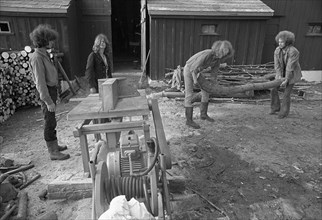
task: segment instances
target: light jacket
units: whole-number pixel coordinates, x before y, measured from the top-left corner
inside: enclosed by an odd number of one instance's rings
[[[289,84],[294,84],[299,81],[300,81],[302,76],[301,69],[299,62],[299,58],[300,54],[299,52],[294,46],[290,45],[285,49],[285,53],[283,55],[283,51],[278,46],[276,49],[274,53],[274,65],[276,73],[276,78],[284,77],[289,80]]]
[[[189,68],[193,75],[193,78],[197,76],[197,74],[204,71],[209,72],[215,77],[216,73],[218,72],[220,63],[220,59],[216,57],[214,53],[211,49],[207,49],[202,51],[201,51],[192,56],[188,61],[187,59],[186,66]]]
[[[32,72],[32,77],[40,96],[40,99],[44,101],[47,105],[49,105],[53,104],[53,101],[50,96],[48,90],[47,86],[57,86],[58,84],[58,74],[57,70],[55,66],[52,62],[45,48],[36,48],[30,59],[30,61]]]

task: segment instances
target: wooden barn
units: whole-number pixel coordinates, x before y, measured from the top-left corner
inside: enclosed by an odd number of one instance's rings
[[[149,29],[150,63],[150,77],[153,79],[163,79],[167,68],[174,68],[178,65],[184,66],[187,59],[197,52],[211,47],[212,43],[217,40],[229,40],[232,44],[236,52],[234,58],[228,62],[234,64],[257,64],[261,63],[266,30],[266,21],[272,17],[274,11],[260,0],[232,0],[228,1],[224,0],[192,0],[188,1],[184,0],[148,0],[147,4],[149,19]]]
[[[75,0],[57,0],[53,1],[45,0],[0,0],[0,12],[1,16],[0,21],[0,33],[1,51],[16,50],[21,50],[28,45],[32,46],[29,36],[29,34],[37,25],[45,23],[50,24],[60,35],[55,47],[57,51],[64,53],[63,62],[62,62],[64,69],[69,77],[73,78],[75,74],[79,72],[79,51],[77,27],[77,9]]]
[[[140,61],[140,45],[141,47],[140,24],[141,8],[140,4],[141,0],[77,0],[78,8],[78,19],[80,47],[80,57],[81,73],[83,74],[85,70],[87,57],[92,50],[95,37],[100,33],[102,33],[106,35],[112,45],[112,52],[111,56],[113,60],[113,64],[117,67],[121,66],[125,63],[131,63],[135,60]]]
[[[294,33],[296,38],[295,45],[300,52],[300,63],[303,70],[322,70],[322,1],[320,0],[267,0],[261,0],[274,10],[274,15],[267,23],[267,32],[265,40],[262,61],[264,63],[273,60],[273,52],[276,46],[275,41],[275,37],[278,32],[284,30],[288,30]]]

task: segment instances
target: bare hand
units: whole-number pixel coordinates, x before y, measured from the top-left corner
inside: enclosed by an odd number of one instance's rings
[[[94,88],[90,88],[90,93],[92,94],[97,93],[96,89]]]
[[[221,63],[219,67],[222,68],[223,68],[227,67],[227,63]]]
[[[288,80],[287,79],[283,81],[280,86],[282,87],[286,87],[287,83],[288,85]]]
[[[54,104],[47,105],[47,108],[49,112],[55,112],[56,105],[53,103]]]

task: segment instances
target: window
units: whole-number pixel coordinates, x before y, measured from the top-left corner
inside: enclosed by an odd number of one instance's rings
[[[308,28],[307,35],[310,36],[322,36],[322,31],[321,26],[322,28],[322,23],[310,23],[308,24]]]
[[[201,29],[201,33],[204,35],[218,35],[217,30],[218,25],[216,24],[210,24],[212,25],[206,24],[208,25],[202,25]]]
[[[0,21],[0,33],[11,33],[10,25],[8,21]]]

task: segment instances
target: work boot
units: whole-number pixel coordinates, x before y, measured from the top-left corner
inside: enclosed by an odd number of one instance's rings
[[[200,105],[200,117],[202,120],[206,120],[210,122],[214,122],[215,120],[211,118],[207,115],[208,107],[209,102],[201,102]]]
[[[193,128],[198,129],[201,127],[196,123],[194,122],[192,118],[193,118],[193,107],[185,107],[186,122],[186,126],[187,125]]]
[[[46,143],[50,157],[51,160],[65,160],[71,157],[70,156],[69,154],[64,154],[60,152],[59,151],[58,144],[57,140],[53,141],[47,141]]]
[[[62,151],[67,150],[67,146],[65,145],[59,145],[58,143],[58,151]]]

